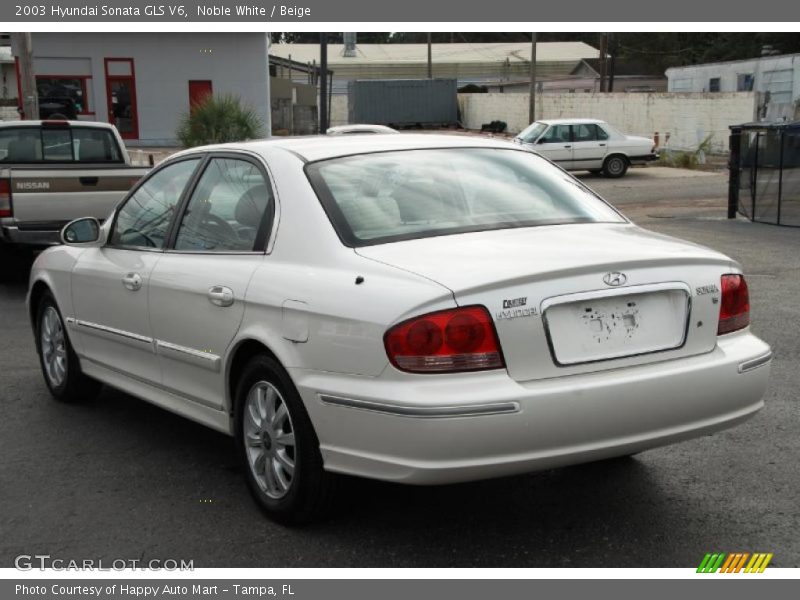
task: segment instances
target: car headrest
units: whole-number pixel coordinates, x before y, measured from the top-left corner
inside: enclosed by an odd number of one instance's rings
[[[35,140],[30,138],[23,138],[10,141],[8,145],[6,162],[28,162],[40,160],[37,156],[37,145]]]
[[[82,140],[79,149],[79,160],[84,161],[103,161],[108,160],[105,150],[105,146],[103,142],[99,140]]]
[[[437,220],[445,217],[448,209],[448,203],[444,202],[440,195],[434,182],[426,181],[411,181],[405,180],[393,190],[392,196],[398,207],[401,220],[405,222],[414,221],[424,221]]]
[[[243,193],[237,203],[235,210],[235,220],[242,225],[249,227],[258,228],[261,223],[266,208],[269,201],[270,195],[266,186],[262,184],[253,187]]]

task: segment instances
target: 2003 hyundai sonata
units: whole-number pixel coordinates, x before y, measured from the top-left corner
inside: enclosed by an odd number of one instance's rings
[[[314,517],[329,500],[337,472],[412,484],[437,484],[500,476],[624,455],[712,432],[741,422],[762,408],[771,355],[769,346],[750,333],[748,287],[737,263],[716,251],[639,229],[565,171],[515,144],[479,138],[394,134],[261,141],[186,150],[162,163],[137,185],[103,225],[92,219],[75,220],[62,231],[64,244],[41,253],[30,276],[29,307],[45,381],[57,400],[71,401],[91,395],[103,382],[235,437],[254,498],[276,519],[300,521]]]

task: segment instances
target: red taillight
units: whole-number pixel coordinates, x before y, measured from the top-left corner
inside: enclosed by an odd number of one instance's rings
[[[10,180],[6,179],[0,179],[0,218],[12,216],[11,195]]]
[[[743,276],[736,274],[726,274],[721,277],[721,292],[720,311],[718,329],[718,335],[729,333],[746,327],[750,323],[749,312],[750,308],[748,287]]]
[[[423,373],[435,373],[469,371],[503,368],[504,363],[493,322],[487,308],[480,306],[471,306],[462,308],[434,312],[408,320],[389,329],[383,338],[388,358],[394,366],[403,371]]]

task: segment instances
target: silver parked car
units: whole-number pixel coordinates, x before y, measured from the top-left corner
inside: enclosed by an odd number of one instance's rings
[[[45,382],[57,400],[79,401],[107,384],[235,437],[250,489],[260,505],[277,519],[300,521],[312,518],[326,505],[337,473],[415,484],[437,484],[495,477],[630,454],[733,426],[760,410],[769,372],[770,348],[750,332],[748,289],[739,264],[718,252],[640,229],[562,169],[510,142],[459,136],[380,134],[262,141],[186,150],[163,162],[138,184],[101,227],[94,219],[78,219],[62,230],[64,245],[45,250],[33,265],[28,302]]]
[[[659,159],[654,141],[648,138],[623,134],[606,122],[595,119],[558,119],[536,121],[515,137],[514,140],[556,163],[563,168],[571,171],[586,170],[595,173],[601,173],[610,178],[624,177],[630,165],[644,164]]]

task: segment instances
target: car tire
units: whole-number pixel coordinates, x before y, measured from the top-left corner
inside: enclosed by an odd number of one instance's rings
[[[258,504],[270,518],[281,523],[300,524],[318,520],[326,515],[332,503],[336,476],[325,471],[317,437],[302,401],[288,374],[274,358],[265,354],[255,356],[244,368],[236,389],[234,422],[237,449],[250,491]]]
[[[605,159],[603,167],[603,172],[606,177],[611,178],[619,178],[625,175],[629,167],[629,163],[626,157],[621,155],[612,155]]]
[[[70,341],[61,313],[52,294],[47,291],[39,301],[36,319],[36,347],[44,379],[52,396],[58,401],[72,403],[94,399],[100,391],[102,384],[84,374],[81,368],[79,360]]]

